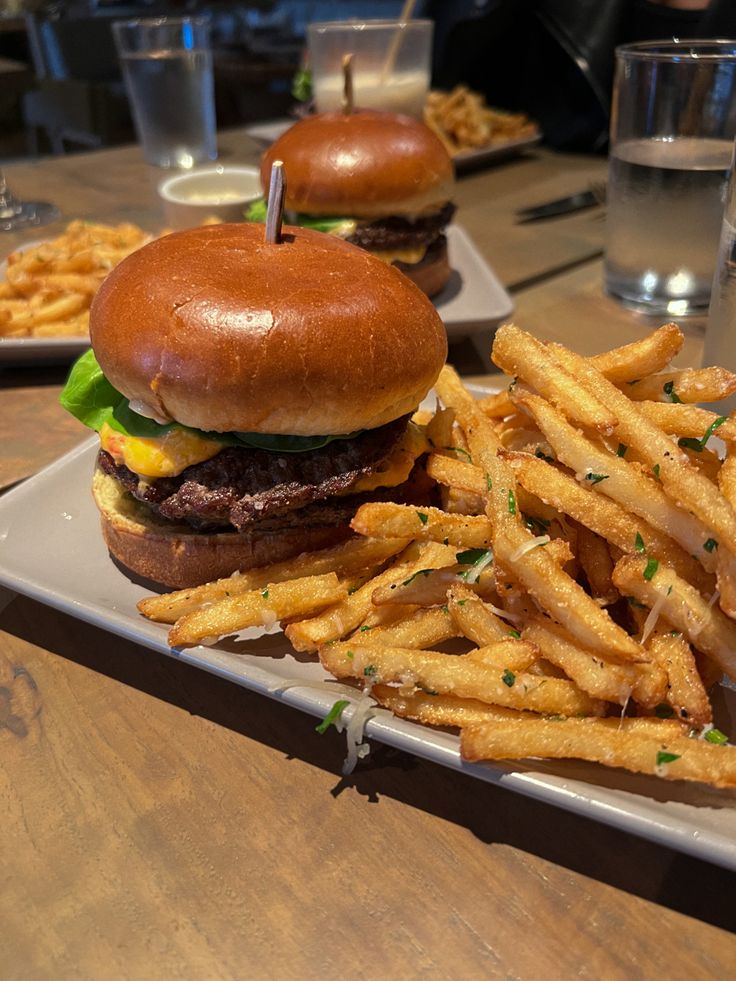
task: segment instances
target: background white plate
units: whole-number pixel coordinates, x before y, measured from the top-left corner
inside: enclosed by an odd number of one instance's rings
[[[100,534],[98,516],[91,497],[90,482],[98,444],[96,437],[0,498],[0,587],[21,593],[164,654],[168,654],[321,718],[344,689],[330,680],[319,664],[298,662],[281,634],[262,635],[253,630],[214,646],[170,652],[166,642],[166,626],[144,620],[135,609],[136,601],[148,594],[145,588],[130,581],[110,560]],[[467,764],[460,759],[458,737],[395,718],[384,710],[377,710],[378,715],[367,724],[367,736],[488,781],[732,869],[736,869],[736,794],[693,783],[672,782],[580,762]],[[723,689],[717,700],[717,716],[736,715],[736,692]],[[278,686],[296,680],[297,686],[278,691]]]

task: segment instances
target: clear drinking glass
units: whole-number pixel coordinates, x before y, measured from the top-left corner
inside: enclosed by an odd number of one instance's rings
[[[190,168],[196,164],[217,157],[212,55],[209,46],[209,20],[204,17],[162,17],[113,23],[113,30],[138,136],[147,162],[162,167]]]
[[[44,225],[55,221],[60,215],[59,208],[47,202],[37,201],[23,201],[17,198],[8,187],[2,168],[0,166],[0,231],[16,231],[23,228]]]
[[[716,270],[713,280],[712,295],[705,337],[703,366],[720,365],[736,372],[736,181],[735,170],[736,152],[735,148],[726,198]],[[720,415],[736,410],[736,396],[711,406]]]
[[[674,41],[632,44],[618,48],[612,113],[607,206],[605,289],[610,295],[645,313],[678,316],[705,313],[709,301],[733,140],[736,133],[736,41]]]
[[[420,19],[407,21],[349,21],[314,23],[307,26],[309,61],[312,73],[314,98],[318,112],[340,109],[343,92],[342,60],[344,55],[353,54],[352,65],[354,103],[357,108],[372,108],[404,113],[421,119],[430,81],[433,21]]]

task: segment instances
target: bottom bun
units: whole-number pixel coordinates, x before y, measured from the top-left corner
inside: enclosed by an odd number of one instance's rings
[[[184,588],[225,577],[235,572],[292,558],[303,552],[326,548],[349,537],[351,531],[347,526],[337,527],[332,526],[288,528],[266,534],[229,532],[203,533],[184,525],[174,525],[159,517],[131,496],[114,477],[96,469],[93,481],[93,495],[101,516],[103,538],[113,558],[134,573],[168,588]]]
[[[410,279],[426,294],[431,297],[440,292],[448,283],[451,273],[447,248],[447,241],[444,235],[431,245],[420,262],[416,263],[408,263],[396,260],[392,264]]]

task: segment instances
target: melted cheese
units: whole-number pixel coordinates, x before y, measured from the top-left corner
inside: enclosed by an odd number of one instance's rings
[[[404,435],[395,449],[382,463],[380,469],[360,479],[344,493],[350,494],[373,490],[378,487],[392,487],[401,484],[408,478],[417,457],[428,451],[430,447],[423,429],[410,422]]]
[[[378,258],[387,263],[398,261],[410,264],[415,264],[421,262],[425,255],[427,250],[427,246],[418,246],[418,247],[402,249],[380,251],[371,249],[371,253]]]
[[[142,477],[155,478],[176,476],[187,467],[210,459],[223,449],[223,444],[181,429],[175,429],[159,438],[148,438],[127,436],[118,432],[105,423],[99,433],[102,448],[111,455],[117,464],[123,464],[129,469]],[[406,480],[417,457],[430,448],[423,430],[410,422],[403,437],[390,456],[383,461],[379,470],[360,479],[344,493],[349,494],[385,487],[396,486]]]
[[[155,478],[176,476],[189,466],[212,458],[223,448],[223,444],[181,429],[175,429],[158,438],[149,438],[126,436],[114,430],[105,422],[99,433],[102,448],[110,454],[117,464],[123,464],[130,470],[143,477]]]

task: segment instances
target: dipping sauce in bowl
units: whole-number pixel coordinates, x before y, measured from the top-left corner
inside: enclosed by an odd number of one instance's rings
[[[239,221],[244,219],[244,213],[248,205],[262,195],[259,170],[248,166],[238,167],[217,165],[168,177],[159,184],[158,192],[163,202],[166,222],[177,230],[198,225],[211,216],[226,221]]]

